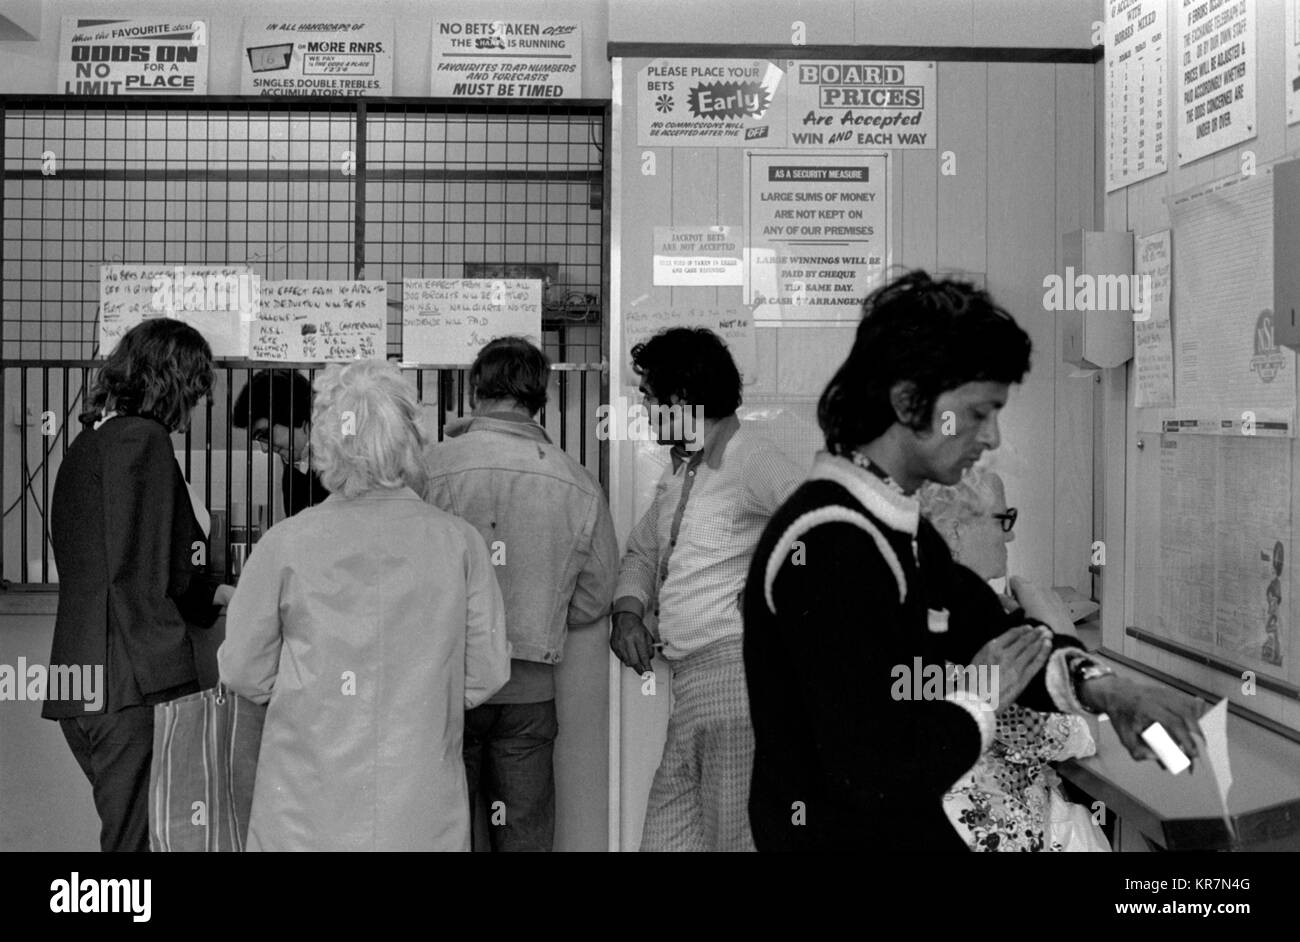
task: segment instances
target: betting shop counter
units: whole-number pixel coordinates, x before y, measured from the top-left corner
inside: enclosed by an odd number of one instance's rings
[[[1114,849],[1185,850],[1300,851],[1300,745],[1230,711],[1227,720],[1228,748],[1233,780],[1228,796],[1227,819],[1207,760],[1198,757],[1191,771],[1173,777],[1153,760],[1134,762],[1109,721],[1088,717],[1097,746],[1096,755],[1057,764],[1058,773],[1094,801],[1104,802],[1107,815],[1117,816],[1121,840],[1113,841]],[[1161,683],[1139,671],[1099,654],[1118,674],[1148,685]],[[1096,648],[1096,634],[1081,629],[1081,639],[1089,648]],[[1134,841],[1133,829],[1140,835],[1141,843]]]

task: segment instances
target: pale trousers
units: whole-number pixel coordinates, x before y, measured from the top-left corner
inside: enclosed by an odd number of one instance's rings
[[[743,663],[741,638],[736,636],[717,641],[672,664],[672,706],[664,751],[652,785],[640,847],[641,851],[751,851],[755,849],[749,824],[748,803],[755,749]]]

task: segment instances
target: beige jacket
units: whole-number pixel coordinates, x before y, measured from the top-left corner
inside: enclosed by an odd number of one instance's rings
[[[485,701],[510,678],[503,603],[484,541],[469,523],[426,504],[408,488],[345,498],[338,494],[270,528],[250,556],[228,610],[226,639],[218,653],[221,680],[243,696],[268,705],[247,839],[249,850],[469,850],[470,821],[462,747],[464,711]]]

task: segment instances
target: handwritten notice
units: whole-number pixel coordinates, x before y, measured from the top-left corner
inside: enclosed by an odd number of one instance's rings
[[[713,226],[709,227],[654,227],[654,285],[729,285],[738,286],[743,284],[742,254],[739,227]]]
[[[624,359],[630,363],[632,347],[662,330],[678,327],[704,327],[721,336],[730,350],[745,383],[751,383],[757,380],[757,345],[752,312],[740,307],[713,308],[660,307],[647,306],[627,308],[624,313]]]
[[[1174,371],[1170,311],[1171,259],[1170,229],[1137,239],[1135,246],[1135,272],[1148,286],[1144,291],[1149,303],[1144,317],[1135,317],[1135,364],[1136,370],[1135,407],[1174,406],[1173,375]]]
[[[291,280],[264,283],[260,317],[252,324],[250,354],[252,360],[300,362],[340,362],[361,359],[384,359],[387,347],[387,283],[382,281],[339,281]]]
[[[154,317],[171,317],[185,322],[196,328],[208,341],[215,357],[243,357],[247,355],[250,323],[257,316],[260,300],[260,278],[245,266],[155,266],[103,264],[100,268],[99,352],[103,357],[111,353],[123,335],[143,320]]]
[[[1256,0],[1213,0],[1199,3],[1183,2],[1178,13],[1178,57],[1175,65],[1178,78],[1174,102],[1177,119],[1178,162],[1180,166],[1256,136]]]
[[[524,336],[541,346],[541,308],[542,282],[537,279],[405,279],[403,283],[403,360],[408,363],[434,365],[464,365],[472,363],[482,346],[494,338],[504,336]]]

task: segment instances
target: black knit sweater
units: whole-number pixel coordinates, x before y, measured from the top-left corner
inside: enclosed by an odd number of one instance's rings
[[[899,699],[901,668],[915,674],[916,657],[925,665],[964,664],[990,639],[1027,619],[1006,613],[994,592],[976,574],[954,562],[943,540],[925,518],[919,519],[914,553],[911,533],[888,526],[839,482],[813,479],[800,486],[771,520],[755,551],[744,598],[744,657],[756,743],[756,758],[749,806],[754,839],[759,850],[962,851],[966,847],[941,810],[942,795],[977,762],[981,749],[980,725],[965,708],[939,699]],[[819,519],[842,515],[834,506],[865,516],[888,544],[901,572],[894,569],[870,532],[854,522],[831,520],[806,529],[796,525],[798,544],[789,539],[793,523],[820,509]],[[1040,671],[1016,702],[1032,709],[1055,710]],[[947,630],[937,631],[928,610],[948,610]],[[1079,646],[1073,638],[1056,636],[1054,647]],[[906,590],[900,602],[900,575]]]

